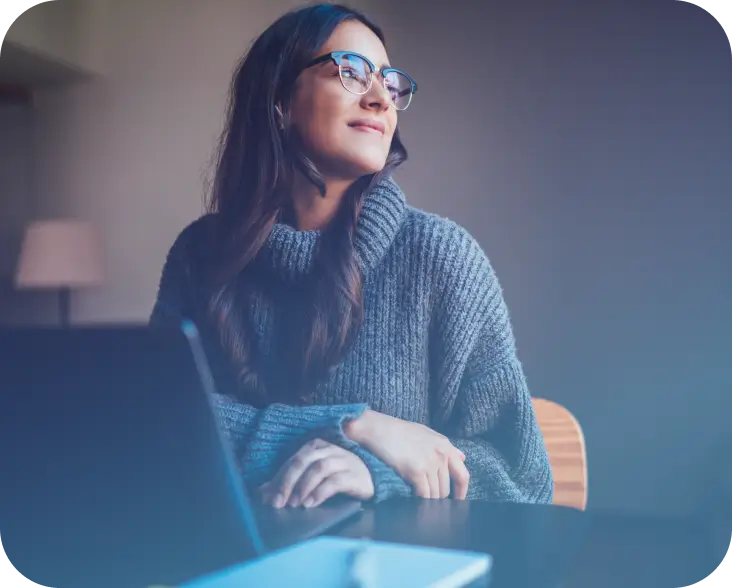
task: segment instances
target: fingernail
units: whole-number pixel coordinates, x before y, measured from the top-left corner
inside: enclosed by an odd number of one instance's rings
[[[281,508],[283,507],[285,502],[284,498],[281,494],[277,494],[279,495],[276,495],[273,501],[273,506],[276,508]]]
[[[309,508],[313,506],[315,502],[315,500],[311,497],[307,497],[303,503],[303,505],[304,507]]]

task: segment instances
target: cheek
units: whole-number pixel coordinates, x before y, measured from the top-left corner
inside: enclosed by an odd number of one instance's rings
[[[338,148],[338,144],[342,142],[344,133],[342,131],[348,119],[349,106],[342,96],[336,95],[332,92],[319,92],[310,97],[310,99],[301,103],[296,114],[296,119],[295,123],[302,136],[303,142],[309,151],[313,151],[316,158],[318,154],[326,155]]]
[[[328,153],[339,148],[344,139],[343,127],[345,127],[347,118],[336,110],[330,109],[325,110],[319,110],[307,123],[308,144],[314,149],[324,153]]]
[[[347,123],[350,119],[364,114],[360,106],[360,96],[346,94],[339,89],[317,91],[302,96],[293,112],[293,121],[302,137],[303,145],[307,154],[323,171],[347,168],[358,175],[378,171],[384,164],[388,155],[391,139],[386,137],[378,139],[354,131],[348,127]],[[389,120],[388,127],[395,128],[396,123],[396,113],[390,112],[385,115]]]

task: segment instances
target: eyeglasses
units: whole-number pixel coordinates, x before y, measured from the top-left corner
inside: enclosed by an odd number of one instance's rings
[[[351,52],[338,51],[329,53],[316,58],[307,64],[306,68],[329,61],[333,62],[339,69],[339,75],[341,83],[346,90],[357,95],[366,94],[371,88],[374,74],[377,70],[376,66],[367,58],[359,54]],[[413,95],[417,90],[417,85],[413,79],[403,71],[389,67],[378,70],[383,82],[384,87],[391,97],[391,104],[398,110],[406,110],[411,102]]]

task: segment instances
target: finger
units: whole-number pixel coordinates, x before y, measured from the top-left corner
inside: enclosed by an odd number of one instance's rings
[[[446,456],[452,454],[457,454],[465,462],[466,457],[463,451],[453,445],[447,437],[446,437],[442,446],[441,447],[441,453]]]
[[[271,484],[265,487],[260,487],[260,499],[263,504],[271,506],[275,506],[275,501],[277,494]]]
[[[440,484],[438,476],[438,470],[434,469],[430,469],[427,474],[427,476],[429,487],[429,498],[435,499],[439,498],[440,490]]]
[[[296,507],[300,506],[303,502],[323,480],[337,473],[347,470],[349,462],[346,456],[338,455],[334,455],[315,462],[310,465],[297,482],[292,492],[289,502],[289,506]]]
[[[320,443],[321,439],[315,439],[303,445],[281,465],[275,475],[268,481],[262,484],[259,488],[260,491],[266,491],[275,492],[281,483],[283,477],[291,465],[293,461],[301,457],[303,454],[321,447]]]
[[[310,495],[306,500],[305,506],[311,508],[319,506],[324,502],[337,494],[347,492],[349,481],[347,472],[339,472],[322,480],[319,485],[315,487]]]
[[[320,439],[314,439],[301,446],[279,469],[279,470],[273,479],[268,482],[273,488],[276,488],[284,474],[293,462],[314,451],[328,447],[332,447],[332,445]]]
[[[430,498],[430,488],[428,479],[426,474],[421,474],[416,479],[412,480],[412,485],[414,489],[416,496],[420,498]]]
[[[453,484],[453,490],[454,498],[461,500],[465,500],[467,496],[468,486],[469,486],[470,474],[462,460],[452,458],[448,460],[450,474]]]
[[[448,498],[450,494],[450,475],[448,463],[444,463],[438,471],[439,491],[439,498],[442,499]]]
[[[301,477],[313,463],[328,457],[329,450],[325,448],[302,452],[298,454],[283,467],[273,486],[273,492],[275,496],[275,507],[283,506],[288,503],[291,498],[292,491]]]
[[[279,508],[288,503],[293,489],[298,480],[310,465],[314,462],[325,458],[332,454],[337,453],[338,447],[334,445],[322,446],[315,448],[309,444],[302,448],[282,467],[273,484],[273,489],[275,496],[273,503],[275,507]]]

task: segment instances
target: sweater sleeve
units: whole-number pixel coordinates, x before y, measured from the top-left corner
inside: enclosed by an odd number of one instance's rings
[[[453,444],[466,454],[466,465],[471,474],[468,498],[516,502],[551,503],[553,498],[553,480],[543,439],[538,427],[520,363],[513,359],[480,374],[467,376],[461,384],[455,416],[447,434]]]
[[[283,462],[308,440],[317,437],[328,439],[344,438],[343,426],[347,420],[357,418],[367,409],[367,404],[359,404],[312,406],[291,406],[283,404],[274,404],[262,409],[236,401],[218,392],[215,396],[215,404],[219,421],[226,436],[231,442],[246,482],[254,486],[269,481]],[[152,328],[176,328],[186,319],[192,320],[195,315],[195,274],[190,260],[189,249],[196,246],[195,240],[200,230],[200,220],[185,229],[174,243],[168,254],[164,265],[156,299],[149,322]]]
[[[477,242],[463,229],[451,223],[441,229],[442,243],[438,249],[431,275],[436,276],[430,361],[435,405],[429,425],[449,438],[466,456],[466,465],[471,475],[467,498],[514,502],[551,503],[553,496],[553,479],[543,438],[538,427],[524,371],[517,355],[515,341],[507,307],[497,276]],[[378,499],[413,495],[413,488],[385,463],[356,445],[352,450],[362,458],[372,473]]]
[[[467,498],[514,502],[549,503],[553,500],[553,478],[544,441],[538,426],[526,378],[518,356],[508,309],[496,274],[477,242],[463,229],[456,228],[440,272],[444,279],[440,296],[436,303],[435,348],[438,354],[437,406],[432,419],[432,426],[447,436],[466,456],[466,465],[471,475]]]

